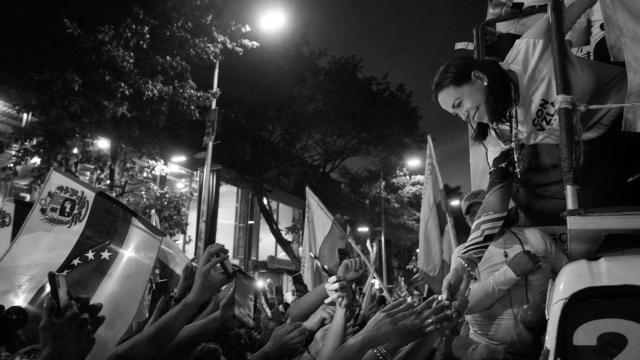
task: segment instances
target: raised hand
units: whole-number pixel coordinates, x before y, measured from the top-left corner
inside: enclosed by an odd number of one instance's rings
[[[175,291],[174,300],[177,303],[181,301],[187,294],[191,289],[192,285],[193,287],[195,272],[195,268],[191,262],[188,262],[184,267],[181,275],[179,283]]]
[[[295,323],[286,323],[274,329],[268,343],[265,345],[264,350],[270,359],[283,359],[292,357],[302,352],[306,348],[304,347],[307,334],[307,330],[302,323],[297,322]]]
[[[196,269],[193,286],[188,296],[197,304],[201,304],[213,295],[218,293],[223,286],[231,280],[226,275],[215,267],[228,258],[227,251],[222,244],[213,244],[208,247],[203,254],[198,263],[198,268]]]
[[[414,315],[414,306],[410,303],[405,302],[403,298],[388,305],[376,313],[367,323],[360,333],[364,336],[371,338],[372,342],[381,345],[392,337],[398,330],[398,324],[404,320]]]
[[[58,318],[55,317],[57,305],[51,296],[46,296],[42,320],[39,326],[40,342],[42,351],[40,359],[67,359],[72,360],[85,358],[94,346],[95,342],[94,334],[104,321],[104,317],[96,316],[103,307],[99,304],[82,304],[84,312],[79,311],[78,304],[74,301],[70,301],[63,310],[62,316]]]
[[[338,274],[343,276],[344,281],[351,282],[357,280],[366,270],[366,265],[362,259],[358,258],[359,259],[348,259],[343,261],[340,266],[338,270]]]
[[[303,324],[306,329],[313,332],[318,331],[322,327],[330,323],[332,320],[336,310],[335,307],[330,306],[326,305],[323,305],[311,315]]]
[[[325,288],[329,297],[323,301],[326,304],[335,301],[338,306],[343,307],[348,307],[352,302],[353,297],[353,293],[350,282],[344,281],[344,276],[339,274],[328,279],[327,283],[325,284]]]

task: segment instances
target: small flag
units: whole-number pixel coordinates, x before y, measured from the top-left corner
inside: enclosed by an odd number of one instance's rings
[[[440,291],[442,281],[448,269],[452,252],[456,243],[455,234],[452,226],[453,222],[447,211],[448,207],[444,193],[444,186],[440,173],[431,137],[429,135],[425,164],[424,184],[420,217],[418,267],[428,283],[436,291]]]
[[[143,296],[160,247],[162,234],[143,218],[118,201],[59,171],[51,170],[39,199],[35,203],[16,238],[0,261],[0,303],[7,305],[24,305],[39,306],[46,291],[47,272],[54,271],[67,274],[70,290],[75,294],[89,296],[92,301],[104,304],[101,313],[107,319],[96,334],[96,344],[87,359],[101,359],[115,346],[124,334],[132,321]]]
[[[340,226],[332,215],[310,189],[306,187],[306,199],[305,222],[303,237],[303,243],[301,257],[303,278],[305,283],[310,289],[318,285],[322,282],[322,272],[314,267],[313,261],[309,258],[309,252],[315,254],[323,264],[327,265],[331,271],[336,272],[340,264],[338,253],[338,248],[345,248],[348,236]]]

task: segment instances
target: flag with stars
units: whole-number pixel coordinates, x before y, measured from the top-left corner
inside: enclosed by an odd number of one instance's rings
[[[47,272],[54,271],[66,274],[72,294],[89,296],[92,302],[103,303],[102,315],[107,319],[96,334],[96,344],[87,359],[102,359],[108,351],[114,347],[125,333],[137,312],[161,246],[162,234],[146,220],[112,197],[58,171],[52,169],[39,198],[34,204],[22,227],[7,252],[0,260],[0,303],[6,306],[28,304],[34,307],[39,307],[46,292]]]

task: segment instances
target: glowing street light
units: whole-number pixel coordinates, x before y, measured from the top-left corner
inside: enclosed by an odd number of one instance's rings
[[[259,26],[262,31],[269,33],[274,33],[279,31],[285,27],[287,21],[287,17],[284,11],[280,9],[271,9],[262,14],[259,20]]]
[[[422,163],[421,159],[417,158],[409,158],[411,159],[407,159],[406,164],[407,168],[411,169],[415,169],[421,166],[422,164]]]
[[[186,186],[186,184],[182,182],[178,182],[177,184],[176,182],[176,188],[182,190],[180,189],[184,189]]]
[[[72,153],[74,154],[78,154],[79,150],[77,147],[75,147],[72,149]]]
[[[357,232],[362,233],[368,233],[370,230],[368,226],[360,226],[358,227],[357,228]]]
[[[176,155],[171,158],[170,161],[174,163],[178,163],[185,162],[187,158],[183,155]]]
[[[461,202],[460,199],[453,199],[449,201],[450,206],[456,207],[460,206]]]
[[[100,137],[95,142],[96,146],[101,149],[105,150],[110,148],[110,140]]]

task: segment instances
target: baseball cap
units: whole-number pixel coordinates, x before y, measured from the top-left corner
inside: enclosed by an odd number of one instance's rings
[[[482,203],[486,195],[486,191],[481,189],[479,190],[475,190],[469,193],[465,196],[463,198],[461,201],[461,208],[463,215],[466,215],[468,209],[471,204],[478,203]]]

